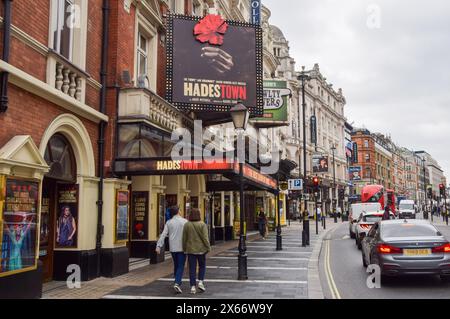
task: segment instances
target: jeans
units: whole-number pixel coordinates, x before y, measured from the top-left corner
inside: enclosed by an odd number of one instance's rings
[[[186,255],[182,252],[171,252],[172,256],[174,265],[174,270],[175,284],[181,285],[182,283],[183,274],[186,260]]]
[[[199,270],[198,275],[199,281],[204,281],[205,277],[206,269],[206,254],[201,255],[197,255],[189,254],[188,257],[189,267],[190,279],[190,283],[191,287],[196,285],[196,279],[197,261],[199,266]]]

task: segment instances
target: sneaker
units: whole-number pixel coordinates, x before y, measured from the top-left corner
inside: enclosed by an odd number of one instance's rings
[[[203,293],[204,291],[205,293],[206,289],[204,285],[203,281],[199,281],[198,286],[198,287]]]
[[[191,294],[196,294],[197,290],[196,292],[196,288],[197,287],[193,286],[191,288],[191,292],[190,290]]]
[[[174,288],[174,289],[177,294],[181,294],[182,292],[181,287],[177,284],[175,284],[173,288]]]

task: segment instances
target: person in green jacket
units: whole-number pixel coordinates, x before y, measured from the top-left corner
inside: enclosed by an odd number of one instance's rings
[[[201,221],[200,212],[199,210],[195,208],[191,210],[189,217],[189,222],[186,223],[183,230],[183,250],[188,256],[189,269],[190,277],[191,293],[194,294],[197,292],[196,287],[196,274],[197,264],[199,265],[198,280],[199,278],[198,288],[201,292],[205,292],[206,290],[204,282],[206,271],[206,255],[211,250],[208,233],[208,229],[205,223]]]

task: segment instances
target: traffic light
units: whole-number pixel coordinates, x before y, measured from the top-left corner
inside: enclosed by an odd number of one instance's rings
[[[445,197],[446,193],[445,192],[445,186],[444,184],[440,184],[439,186],[440,194],[441,196]]]
[[[427,188],[428,199],[429,198],[430,200],[433,196],[432,188],[431,187]]]
[[[314,191],[317,192],[319,191],[320,184],[320,180],[319,177],[315,176],[314,178],[313,176],[313,183]]]
[[[339,188],[339,200],[343,201],[345,198],[345,189],[341,188],[340,190]]]

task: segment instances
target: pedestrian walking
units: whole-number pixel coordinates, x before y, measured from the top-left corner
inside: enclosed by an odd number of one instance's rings
[[[261,210],[258,217],[258,228],[263,240],[265,240],[265,239],[267,232],[267,218],[265,215],[264,211],[261,208]]]
[[[197,263],[199,267],[198,274],[199,283],[198,281],[198,288],[201,292],[205,292],[206,290],[204,282],[206,271],[206,256],[211,250],[208,234],[208,229],[205,223],[201,219],[199,210],[195,208],[191,210],[189,217],[189,221],[185,224],[183,232],[183,250],[188,256],[189,271],[190,279],[191,293],[196,295],[197,289],[197,279],[196,277]]]
[[[318,221],[321,221],[322,211],[320,206],[318,206],[317,209],[317,217]]]
[[[390,210],[389,206],[386,206],[384,212],[382,219],[383,220],[390,220]]]
[[[157,243],[156,253],[161,255],[161,249],[165,244],[165,238],[169,236],[169,244],[174,266],[174,276],[175,282],[173,287],[176,293],[181,294],[182,292],[181,286],[182,284],[182,280],[186,259],[186,257],[183,248],[183,230],[187,220],[179,215],[179,207],[174,206],[169,209],[171,218],[165,225],[163,232],[160,237]]]

